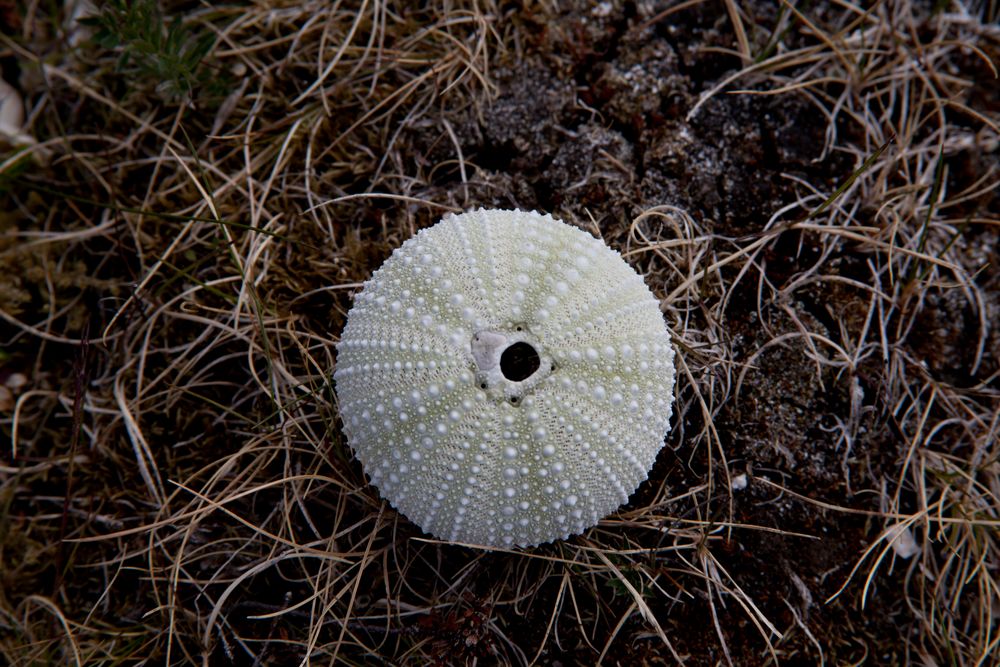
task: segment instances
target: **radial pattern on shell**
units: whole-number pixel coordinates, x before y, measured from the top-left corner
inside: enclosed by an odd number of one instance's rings
[[[639,275],[614,250],[579,229],[535,212],[480,210],[446,217],[405,242],[375,273],[356,298],[340,342],[335,380],[347,439],[374,484],[395,507],[425,531],[445,540],[494,546],[530,546],[582,532],[621,505],[648,474],[669,426],[674,378],[673,351],[658,303]]]

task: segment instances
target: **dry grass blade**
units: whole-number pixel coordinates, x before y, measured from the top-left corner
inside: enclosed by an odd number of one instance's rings
[[[638,610],[647,623],[651,625],[662,642],[666,645],[677,662],[682,662],[679,656],[643,597],[615,565],[600,551],[593,552],[601,562],[605,564],[626,589],[633,600],[633,608]],[[625,613],[618,625],[618,630],[627,619],[629,614]],[[614,631],[611,635],[612,639],[618,632]],[[598,660],[599,664],[603,659],[604,654]]]

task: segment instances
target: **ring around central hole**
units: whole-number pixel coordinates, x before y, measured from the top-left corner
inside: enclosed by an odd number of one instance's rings
[[[521,341],[511,345],[502,352],[500,360],[500,368],[503,375],[507,380],[517,382],[527,379],[539,369],[540,359],[536,350],[528,343]]]

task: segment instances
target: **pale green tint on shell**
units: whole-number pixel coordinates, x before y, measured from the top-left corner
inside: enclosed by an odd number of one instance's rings
[[[336,386],[347,439],[376,487],[394,507],[430,534],[449,541],[494,546],[530,546],[580,533],[620,506],[647,476],[669,427],[674,379],[673,350],[657,301],[638,274],[614,250],[579,229],[535,212],[481,210],[451,215],[405,242],[373,275],[356,299],[338,347]],[[499,363],[503,350],[520,340],[537,350],[540,368],[522,382],[507,380]]]

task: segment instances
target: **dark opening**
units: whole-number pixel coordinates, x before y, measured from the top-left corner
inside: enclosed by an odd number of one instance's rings
[[[524,341],[515,343],[504,350],[500,359],[501,372],[506,379],[517,382],[526,379],[536,372],[540,365],[540,359],[535,349]]]

